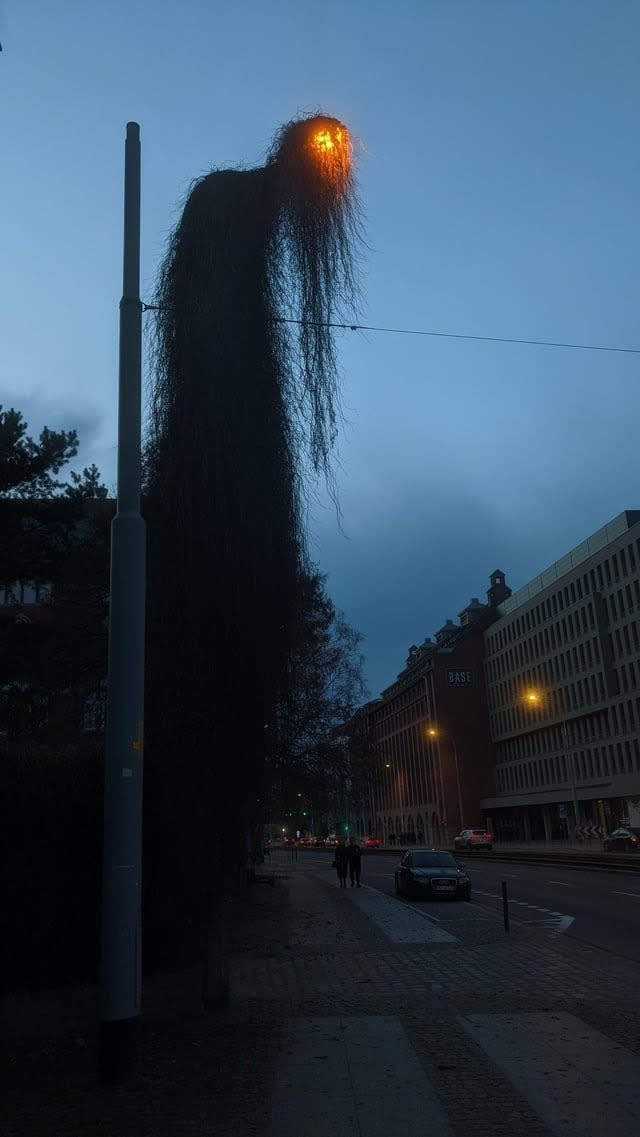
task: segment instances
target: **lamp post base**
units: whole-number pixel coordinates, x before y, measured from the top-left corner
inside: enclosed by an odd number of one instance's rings
[[[134,1073],[134,1060],[137,1048],[137,1040],[139,1017],[100,1022],[99,1047],[99,1083],[104,1086],[121,1084],[131,1079]]]

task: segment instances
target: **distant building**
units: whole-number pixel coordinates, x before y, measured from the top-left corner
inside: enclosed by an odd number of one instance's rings
[[[375,750],[375,768],[371,789],[373,824],[386,843],[442,843],[461,828],[481,824],[481,801],[490,791],[494,772],[484,679],[484,632],[496,617],[497,606],[511,594],[499,569],[491,575],[486,605],[475,598],[460,612],[458,624],[449,619],[431,638],[410,648],[405,668],[393,683],[366,710],[371,741]]]
[[[490,732],[495,750],[494,788],[483,797],[482,806],[498,840],[558,839],[574,833],[574,800],[578,811],[579,835],[625,823],[640,825],[640,511],[625,511],[498,606],[498,619],[483,631],[486,647],[485,669]]]

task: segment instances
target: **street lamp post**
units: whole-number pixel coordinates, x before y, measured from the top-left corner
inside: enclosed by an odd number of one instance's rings
[[[453,753],[456,777],[457,797],[460,830],[464,829],[464,814],[462,788],[460,774],[459,761],[456,743],[452,735],[448,737]],[[442,765],[440,748],[441,732],[432,726],[428,731],[428,735],[433,739],[437,741],[438,747],[438,759],[442,805],[443,820],[446,827],[446,804],[444,796],[444,790],[442,774]]]
[[[140,512],[141,472],[141,337],[142,305],[139,294],[140,256],[140,137],[138,123],[127,123],[125,153],[123,292],[120,308],[120,325],[117,512],[111,526],[111,546],[108,687],[105,756],[104,823],[100,1016],[100,1075],[104,1083],[120,1082],[131,1074],[133,1034],[141,1006],[141,890],[145,603],[145,524]]]
[[[462,791],[458,756],[457,747],[454,739],[452,737],[451,741],[453,750],[456,775],[459,821],[460,831],[464,830],[464,815]]]
[[[562,721],[563,741],[571,787],[573,811],[574,815],[574,828],[577,829],[579,825],[579,807],[577,793],[575,762],[574,752],[569,743],[568,730],[566,719]],[[540,692],[535,690],[530,690],[525,694],[524,699],[525,703],[531,707],[540,707],[542,704],[542,696]]]
[[[575,827],[576,830],[579,825],[579,810],[577,794],[575,760],[573,749],[569,745],[568,730],[566,721],[562,721],[564,746],[567,757],[568,766],[571,782],[572,798]]]

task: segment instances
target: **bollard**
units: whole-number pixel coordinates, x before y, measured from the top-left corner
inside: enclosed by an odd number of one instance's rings
[[[507,882],[503,879],[502,884],[503,914],[505,932],[509,932],[510,928],[507,887]]]

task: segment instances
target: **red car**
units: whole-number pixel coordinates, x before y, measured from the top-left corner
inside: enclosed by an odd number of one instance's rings
[[[381,842],[380,838],[369,835],[363,838],[361,847],[364,849],[379,849],[381,846]]]

